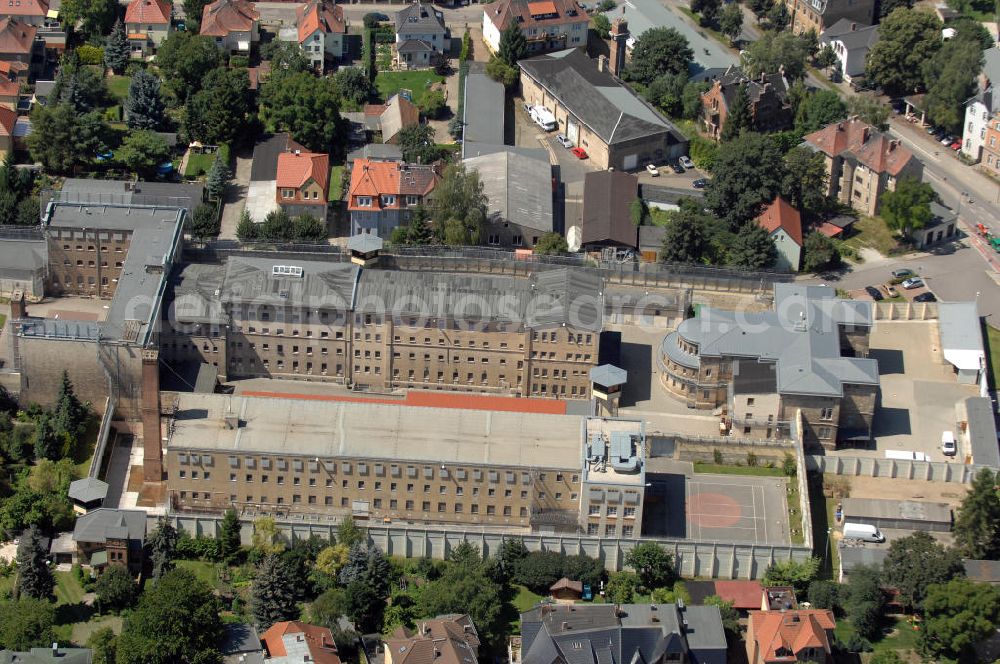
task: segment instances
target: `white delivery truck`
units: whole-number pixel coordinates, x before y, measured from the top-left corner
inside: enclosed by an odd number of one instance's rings
[[[885,536],[874,526],[866,524],[854,523],[846,522],[843,527],[843,537],[846,539],[855,539],[867,542],[871,542],[880,543],[885,541]]]
[[[534,122],[546,131],[554,131],[557,127],[555,116],[546,107],[540,106],[533,106],[530,111],[530,116]]]

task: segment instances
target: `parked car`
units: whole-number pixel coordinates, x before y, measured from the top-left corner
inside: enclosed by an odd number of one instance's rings
[[[698,178],[692,182],[692,186],[697,189],[701,189],[705,188],[708,182],[705,178]]]
[[[579,147],[575,147],[570,150],[573,155],[582,160],[588,158],[587,152],[583,149]]]
[[[573,144],[567,137],[562,134],[557,134],[556,139],[563,147],[568,148],[572,148]]]
[[[865,292],[875,301],[881,301],[884,299],[882,293],[876,288],[872,286],[865,287]]]
[[[913,299],[914,302],[925,303],[932,302],[936,302],[937,300],[936,296],[931,292],[925,292],[915,296]]]
[[[654,164],[650,163],[646,165],[646,171],[653,177],[659,177],[660,173],[657,167]]]
[[[892,277],[895,279],[905,279],[916,276],[916,273],[909,269],[896,269],[891,272]]]
[[[691,169],[695,168],[693,161],[686,155],[681,157],[680,157],[679,161],[680,165],[687,169]]]
[[[924,283],[921,278],[917,277],[913,277],[903,281],[901,285],[904,289],[909,290],[917,288],[924,286]]]
[[[957,453],[957,446],[954,434],[952,431],[945,431],[942,433],[941,446],[942,453],[946,456],[955,456]]]
[[[895,288],[893,284],[889,283],[885,283],[882,287],[888,297],[893,298],[897,297],[898,293]]]
[[[948,134],[941,138],[940,143],[943,145],[948,146],[955,141],[955,136]]]
[[[953,141],[949,147],[953,150],[956,151],[960,150],[962,146],[962,143],[960,139],[955,139],[957,140]]]
[[[670,165],[675,174],[682,174],[686,172],[683,166],[675,162]]]

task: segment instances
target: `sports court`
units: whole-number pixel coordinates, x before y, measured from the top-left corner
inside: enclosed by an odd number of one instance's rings
[[[643,527],[661,530],[663,535],[703,541],[742,542],[757,544],[786,545],[790,543],[786,493],[786,478],[692,473],[684,474],[671,474],[649,475],[652,492],[660,498],[653,510],[647,497]],[[660,523],[647,523],[650,516]]]

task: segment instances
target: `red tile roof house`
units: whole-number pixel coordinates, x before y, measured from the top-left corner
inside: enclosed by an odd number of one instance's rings
[[[567,48],[585,48],[587,43],[589,15],[575,0],[499,0],[485,6],[483,12],[483,40],[491,53],[498,53],[501,32],[512,23],[516,23],[527,40],[529,56]]]
[[[214,38],[217,45],[226,52],[249,53],[251,44],[259,41],[259,14],[254,3],[247,0],[217,0],[204,7],[200,28],[200,34]]]
[[[306,57],[315,70],[323,72],[327,59],[338,61],[344,56],[346,45],[347,22],[344,17],[342,6],[326,0],[311,0],[296,8],[296,21],[298,41]]]
[[[10,18],[5,18],[0,21],[0,60],[13,63],[20,63],[27,66],[30,80],[40,74],[44,65],[45,51],[44,42],[36,38],[38,27]]]
[[[294,217],[309,213],[322,221],[326,221],[330,171],[329,158],[327,154],[312,153],[296,150],[278,155],[276,181],[276,201],[290,216]]]
[[[0,75],[0,106],[3,106],[15,111],[20,94],[20,84]]]
[[[800,269],[803,240],[803,233],[800,213],[779,195],[756,219],[757,224],[768,231],[777,251],[777,259],[774,267],[779,270],[796,272]]]
[[[797,609],[786,611],[750,611],[745,642],[749,664],[776,664],[790,662],[810,662],[825,664],[832,662],[831,645],[836,624],[831,610]]]
[[[164,0],[132,0],[128,5],[125,15],[125,27],[133,54],[141,56],[154,52],[171,31],[171,16],[172,8],[170,4]]]
[[[898,180],[903,177],[921,179],[923,167],[910,151],[902,145],[899,140],[890,138],[856,117],[832,124],[803,138],[806,146],[825,155],[829,186],[827,194],[849,205],[863,214],[874,215],[878,213],[881,196],[887,190],[894,190]]]
[[[21,22],[38,27],[43,25],[49,11],[49,2],[46,0],[7,0],[0,3],[0,18],[14,18]]]
[[[267,655],[265,661],[269,664],[300,664],[304,662],[313,662],[317,664],[341,664],[331,632],[328,628],[316,626],[298,621],[288,621],[274,624],[260,636]]]
[[[388,239],[394,228],[407,224],[412,216],[412,209],[419,204],[427,205],[440,178],[433,166],[409,164],[397,161],[374,161],[367,159],[357,159],[353,165],[348,196],[348,207],[351,217],[351,236],[363,233],[375,234],[384,239]]]

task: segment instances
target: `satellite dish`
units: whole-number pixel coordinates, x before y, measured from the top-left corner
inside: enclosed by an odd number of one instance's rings
[[[580,226],[570,226],[566,235],[569,252],[577,252],[580,250],[582,243],[582,232]]]

